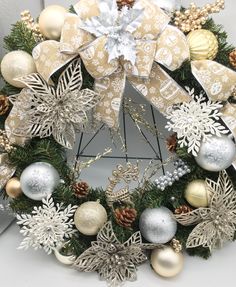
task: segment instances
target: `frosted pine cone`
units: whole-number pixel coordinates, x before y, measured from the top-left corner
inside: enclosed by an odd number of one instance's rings
[[[179,207],[175,209],[175,214],[184,214],[192,211],[193,210],[190,206],[184,205],[183,205],[179,206]]]
[[[136,0],[117,0],[117,4],[119,8],[120,9],[125,6],[128,6],[129,8],[133,6],[135,1]]]
[[[74,183],[72,187],[73,191],[74,191],[74,195],[79,198],[83,198],[87,196],[89,192],[89,185],[85,182],[77,182],[79,183]]]
[[[115,215],[116,221],[120,226],[128,228],[131,228],[132,224],[135,220],[137,215],[137,211],[133,208],[127,207],[125,208],[119,208],[115,209]]]
[[[236,70],[236,49],[234,49],[229,55],[229,59],[231,66],[235,68]]]

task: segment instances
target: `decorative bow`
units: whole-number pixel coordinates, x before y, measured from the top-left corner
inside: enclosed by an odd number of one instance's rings
[[[74,7],[77,14],[68,14],[63,29],[60,43],[52,40],[43,42],[34,49],[33,54],[38,72],[48,81],[53,73],[63,66],[76,56],[80,56],[87,70],[95,79],[95,90],[101,94],[102,99],[95,109],[95,118],[106,123],[110,127],[115,129],[118,125],[118,118],[126,80],[160,111],[165,114],[168,107],[172,105],[190,100],[190,96],[159,66],[157,62],[172,70],[178,69],[183,62],[189,58],[189,50],[186,38],[182,32],[173,26],[168,25],[169,17],[155,4],[148,0],[138,0],[132,9],[123,8],[119,13],[116,0],[80,0]]]

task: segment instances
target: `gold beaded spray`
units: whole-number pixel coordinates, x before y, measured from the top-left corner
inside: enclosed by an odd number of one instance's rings
[[[25,23],[28,28],[32,31],[34,39],[38,42],[44,41],[45,39],[40,31],[39,24],[36,22],[34,20],[29,10],[26,10],[21,13],[21,21]]]
[[[10,153],[14,148],[11,144],[7,136],[6,131],[0,129],[0,149],[6,151],[8,153]]]
[[[182,31],[186,33],[187,33],[194,30],[201,29],[202,27],[206,22],[210,14],[217,13],[224,9],[225,5],[225,1],[223,0],[217,0],[215,3],[211,4],[207,4],[201,8],[197,7],[195,3],[191,3],[189,8],[183,11],[176,11],[174,17],[174,24]]]

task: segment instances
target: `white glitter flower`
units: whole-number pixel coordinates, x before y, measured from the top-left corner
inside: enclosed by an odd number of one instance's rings
[[[18,249],[27,249],[32,246],[35,250],[43,248],[46,253],[50,254],[54,249],[62,244],[66,238],[69,239],[74,232],[73,227],[74,222],[72,218],[71,218],[74,214],[77,207],[69,205],[64,209],[62,204],[54,204],[53,200],[50,196],[42,200],[43,205],[38,207],[34,207],[34,208],[31,214],[27,214],[17,215],[17,224],[21,225],[20,233],[25,237],[21,243]]]
[[[172,130],[177,133],[177,137],[181,147],[188,146],[188,152],[194,154],[192,155],[197,156],[202,141],[207,141],[213,135],[220,136],[227,133],[227,131],[224,126],[217,122],[220,118],[221,114],[219,111],[223,106],[218,102],[205,101],[203,95],[199,95],[201,96],[196,97],[196,101],[194,100],[188,103],[184,103],[176,108],[172,107],[169,111],[167,118],[169,120],[166,127],[169,131]],[[190,93],[191,96],[193,96],[194,91],[193,89]]]
[[[143,10],[135,6],[129,10],[127,6],[123,7],[119,12],[118,6],[116,0],[98,0],[99,5],[100,15],[99,16],[95,16],[85,20],[80,27],[82,29],[96,36],[97,37],[106,36],[107,38],[106,46],[105,47],[109,55],[109,62],[120,57],[120,56],[124,56],[124,59],[130,61],[134,65],[136,58],[136,43],[133,34],[141,24],[143,14]]]

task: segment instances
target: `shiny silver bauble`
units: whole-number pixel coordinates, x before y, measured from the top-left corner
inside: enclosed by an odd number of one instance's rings
[[[233,162],[235,160],[236,156],[236,147],[232,140],[227,136],[226,137],[225,135],[220,137],[214,136],[207,141],[201,143],[200,150],[197,156],[195,159],[198,165],[204,169],[210,171],[214,172],[218,172],[228,168]]]
[[[21,188],[23,192],[28,198],[39,201],[51,194],[58,185],[60,182],[60,177],[57,171],[51,164],[43,162],[36,162],[27,167],[22,173],[20,178],[20,182]]]
[[[168,242],[175,236],[177,229],[177,224],[172,213],[168,208],[164,207],[160,207],[160,208],[147,209],[141,214],[139,222],[139,226],[142,236],[148,241],[152,243],[156,243],[163,244]]]

